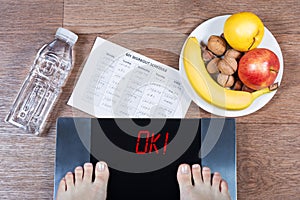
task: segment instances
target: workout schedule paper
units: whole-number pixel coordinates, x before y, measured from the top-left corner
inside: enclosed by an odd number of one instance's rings
[[[160,118],[183,118],[187,111],[191,101],[183,87],[179,71],[135,52],[103,39],[99,37],[97,37],[93,47],[67,105],[72,106],[89,114],[96,117],[124,117],[139,118],[143,117]]]

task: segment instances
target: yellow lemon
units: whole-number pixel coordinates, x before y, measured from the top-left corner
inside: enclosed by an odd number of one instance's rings
[[[241,12],[232,15],[227,19],[224,25],[224,36],[229,45],[233,48],[239,51],[245,52],[255,48],[260,44],[264,35],[264,26],[262,22],[258,16],[251,12]]]

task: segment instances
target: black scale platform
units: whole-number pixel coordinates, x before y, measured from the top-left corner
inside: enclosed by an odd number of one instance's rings
[[[227,118],[225,119],[107,119],[85,118],[59,118],[57,122],[56,156],[55,177],[54,197],[55,197],[59,182],[68,171],[74,171],[76,166],[82,165],[86,162],[91,162],[94,164],[99,160],[103,160],[107,162],[109,166],[110,174],[107,200],[142,200],[179,200],[179,190],[176,175],[178,167],[181,163],[186,163],[191,164],[198,163],[202,166],[207,166],[211,168],[212,172],[218,171],[228,183],[230,192],[232,199],[236,199],[236,157],[235,120]],[[154,127],[159,127],[159,130],[154,130]]]

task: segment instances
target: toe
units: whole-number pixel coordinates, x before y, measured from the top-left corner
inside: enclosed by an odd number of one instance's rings
[[[212,187],[217,190],[220,191],[220,185],[222,178],[221,180],[221,176],[220,173],[216,172],[215,172],[213,176],[212,183]]]
[[[68,172],[65,177],[66,186],[66,190],[72,190],[74,187],[74,180],[73,173],[72,172]]]
[[[203,183],[202,178],[201,172],[201,168],[199,164],[195,164],[193,165],[192,166],[192,172],[193,178],[195,185],[197,185]]]
[[[63,179],[61,180],[57,189],[56,200],[60,200],[63,199],[64,194],[66,190],[66,183],[65,178],[61,178]]]
[[[179,166],[177,174],[177,178],[179,185],[180,189],[187,187],[192,187],[191,177],[191,173],[190,166],[186,164],[183,164]]]
[[[82,182],[83,174],[83,168],[80,166],[79,166],[75,168],[75,184],[80,183]]]
[[[59,184],[57,192],[58,192],[58,194],[66,191],[66,183],[65,178],[62,178],[62,179]]]
[[[221,193],[226,194],[228,194],[228,185],[226,181],[224,180],[222,180],[221,183]]]
[[[95,184],[107,185],[108,180],[109,176],[109,170],[106,163],[102,161],[96,164],[95,175]]]
[[[211,172],[209,168],[207,167],[203,167],[202,173],[203,181],[205,184],[209,184],[210,186],[211,182]]]
[[[85,163],[84,166],[84,170],[83,181],[86,182],[92,182],[93,169],[93,165],[90,163]]]

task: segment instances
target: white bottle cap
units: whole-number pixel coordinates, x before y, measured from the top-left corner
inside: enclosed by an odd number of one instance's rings
[[[69,44],[74,45],[76,42],[78,38],[78,36],[74,33],[64,28],[60,27],[61,28],[58,28],[56,32],[56,36],[60,38],[61,39],[62,39],[68,43],[71,43]]]

